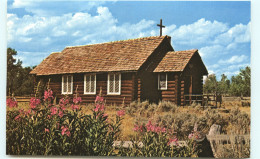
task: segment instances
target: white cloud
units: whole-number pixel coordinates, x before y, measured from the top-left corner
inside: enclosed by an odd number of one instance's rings
[[[231,43],[243,43],[250,42],[250,29],[251,23],[250,21],[247,25],[239,24],[238,24],[231,28],[226,32],[217,36],[214,42],[214,43],[218,44],[229,45]]]
[[[35,2],[34,0],[15,0],[11,7],[16,8],[23,8],[28,12],[33,14],[20,17],[14,14],[7,14],[8,38],[8,45],[15,48],[19,53],[22,52],[20,56],[23,61],[23,65],[33,65],[37,64],[51,52],[58,52],[62,50],[67,46],[81,45],[105,42],[126,39],[149,36],[155,36],[159,34],[159,30],[155,27],[156,25],[155,21],[144,19],[136,23],[125,23],[121,24],[112,14],[107,7],[99,6],[104,2],[90,1],[77,1],[71,5],[70,1],[64,1],[61,3],[56,3],[50,0],[39,0]],[[200,48],[199,52],[210,73],[215,73],[217,76],[225,72],[232,76],[239,68],[234,67],[247,64],[250,62],[248,53],[243,50],[243,45],[250,43],[250,29],[251,21],[247,24],[238,24],[231,27],[225,23],[217,21],[212,21],[202,18],[190,24],[183,25],[178,27],[174,24],[167,25],[163,30],[163,35],[170,35],[172,38],[172,45],[174,49],[181,48],[180,50],[196,48]],[[96,13],[89,12],[91,8],[96,8]],[[38,53],[44,51],[44,55]],[[23,52],[29,52],[30,54],[26,54]]]
[[[226,60],[221,60],[223,59],[219,60],[219,62],[217,63],[224,64],[229,64],[240,63],[245,61],[249,58],[248,57],[244,55],[239,55],[241,56],[237,55],[235,55],[230,58]]]
[[[206,20],[203,18],[195,22],[195,23],[187,25],[183,25],[171,32],[170,33],[175,41],[176,41],[176,43],[192,45],[203,44],[210,42],[212,38],[213,38],[217,35],[226,31],[228,28],[227,24],[221,23],[223,22],[213,21],[213,22]]]
[[[35,15],[27,15],[20,17],[14,14],[8,14],[7,24],[8,36],[8,44],[11,48],[13,46],[16,50],[26,52],[35,52],[35,54],[40,51],[52,52],[55,51],[61,51],[64,47],[69,46],[81,45],[104,42],[120,40],[154,35],[155,31],[151,29],[155,22],[150,20],[146,20],[144,19],[135,24],[126,23],[118,26],[118,21],[113,16],[107,7],[97,7],[97,15],[92,15],[86,12],[78,12],[74,14],[69,13],[61,16],[47,16],[47,17]],[[24,58],[26,64],[29,59]]]
[[[199,52],[202,57],[206,59],[209,58],[217,57],[218,56],[225,53],[226,51],[225,52],[225,47],[224,47],[221,45],[211,45],[209,46],[205,46],[199,49]]]
[[[11,6],[8,7],[13,8],[24,8],[27,12],[32,13],[36,15],[43,16],[55,16],[59,15],[60,16],[64,14],[71,13],[75,13],[79,11],[88,11],[93,8],[96,7],[97,7],[105,3],[105,1],[97,1],[77,0],[78,1],[70,0],[62,1],[60,0],[56,1],[50,0],[14,0],[14,1]]]

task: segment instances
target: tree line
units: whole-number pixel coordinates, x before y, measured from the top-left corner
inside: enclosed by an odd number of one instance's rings
[[[239,74],[231,77],[231,80],[229,80],[225,74],[222,74],[221,77],[220,81],[217,81],[216,76],[215,74],[210,74],[205,81],[204,85],[203,86],[203,93],[206,94],[217,94],[233,96],[250,96],[251,94],[251,89],[250,85],[251,79],[251,68],[248,66],[243,69],[240,69],[240,70]]]
[[[33,93],[34,87],[34,81],[33,76],[29,74],[30,72],[34,67],[23,67],[22,65],[22,61],[18,59],[18,60],[14,57],[17,55],[17,51],[16,50],[11,48],[7,48],[7,87],[6,92],[8,96],[14,95],[17,96],[21,96],[30,95]]]

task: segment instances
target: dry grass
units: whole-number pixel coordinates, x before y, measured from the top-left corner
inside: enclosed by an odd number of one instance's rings
[[[202,106],[196,105],[182,107],[172,106],[175,108],[171,108],[170,103],[165,103],[158,105],[152,105],[146,102],[144,103],[135,103],[135,107],[132,103],[131,110],[126,111],[126,115],[123,117],[121,129],[122,129],[120,137],[121,140],[129,140],[137,135],[133,130],[135,123],[145,123],[149,120],[155,121],[159,118],[163,119],[164,118],[174,119],[175,118],[181,118],[181,115],[188,114],[192,116],[196,116],[198,118],[204,116],[207,110],[203,110]],[[221,109],[225,109],[231,111],[234,107],[238,106],[239,110],[246,113],[250,116],[250,107],[244,107],[241,105],[241,101],[236,101],[232,102],[223,102]],[[106,105],[105,113],[107,113],[109,117],[109,120],[114,120],[116,116],[117,111],[122,109],[126,110],[130,108],[128,106],[122,107],[124,106],[110,105]],[[81,112],[86,114],[90,114],[94,108],[94,104],[88,104],[86,105],[82,105],[82,109]],[[22,109],[27,110],[29,109],[29,102],[18,102],[18,108],[13,109],[16,110]],[[231,114],[220,111],[218,113],[225,117],[231,116],[229,115]],[[230,125],[225,128],[229,131],[233,129],[233,125]],[[168,122],[169,125],[174,123]],[[11,110],[8,107],[7,110]],[[164,122],[161,119],[160,122]]]

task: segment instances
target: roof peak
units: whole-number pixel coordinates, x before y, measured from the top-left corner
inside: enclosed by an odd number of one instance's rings
[[[187,50],[183,50],[173,51],[168,51],[171,52],[179,52],[190,51],[195,52],[199,50],[197,49],[191,49]]]
[[[171,37],[167,35],[163,35],[165,36],[156,36],[142,37],[137,38],[133,39],[129,39],[123,40],[113,41],[101,43],[91,44],[82,45],[74,46],[69,46],[65,47],[65,49],[68,48],[73,48],[77,47],[90,46],[96,45],[107,44],[111,44],[115,43],[124,42],[138,40],[152,39],[159,38],[164,39],[166,37]]]

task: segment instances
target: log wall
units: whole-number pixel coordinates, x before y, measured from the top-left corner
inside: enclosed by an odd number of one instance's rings
[[[102,95],[105,99],[107,104],[116,104],[118,105],[123,103],[128,104],[136,98],[137,98],[137,92],[133,89],[138,86],[136,86],[136,78],[135,73],[122,73],[121,76],[121,94],[119,95],[108,95],[107,92],[107,80],[108,76],[107,73],[103,73],[99,74],[96,74],[96,94],[94,95],[84,94],[84,74],[73,74],[73,94],[75,94],[76,93],[76,89],[77,87],[77,92],[82,99],[83,103],[94,103],[96,97],[100,92],[101,89],[102,91]],[[49,86],[53,91],[55,96],[59,99],[65,96],[61,93],[61,85],[62,75],[54,75],[50,76],[47,76],[43,77],[45,83],[47,83],[50,77],[50,82]],[[73,97],[73,95],[68,96]]]

